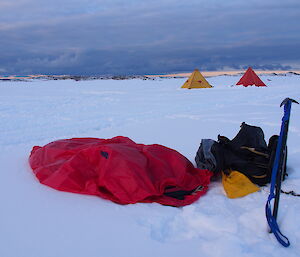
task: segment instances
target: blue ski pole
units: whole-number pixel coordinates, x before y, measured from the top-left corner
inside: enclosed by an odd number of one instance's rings
[[[287,157],[286,146],[288,130],[291,107],[291,103],[295,103],[299,104],[298,102],[290,98],[285,98],[279,107],[284,106],[284,115],[282,121],[280,133],[276,149],[275,159],[273,164],[271,181],[270,192],[266,205],[266,217],[272,233],[273,233],[279,243],[285,247],[289,247],[290,243],[287,237],[282,234],[277,223],[277,218],[279,202],[281,187],[281,183],[283,176],[283,165]],[[274,198],[273,215],[271,209],[271,202]],[[276,187],[276,192],[274,191]]]

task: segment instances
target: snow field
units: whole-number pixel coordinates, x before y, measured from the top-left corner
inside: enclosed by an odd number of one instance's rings
[[[205,257],[232,256],[262,257],[267,256],[299,256],[300,249],[299,198],[287,195],[281,195],[278,220],[281,230],[290,239],[291,245],[287,250],[279,245],[273,235],[269,234],[264,212],[265,205],[269,192],[268,186],[261,188],[261,191],[238,199],[227,199],[220,181],[212,182],[208,193],[192,205],[181,208],[176,208],[155,204],[140,204],[121,206],[99,198],[56,191],[38,183],[31,171],[27,160],[33,145],[43,145],[58,139],[76,137],[88,137],[109,138],[120,135],[129,137],[138,143],[149,144],[158,143],[179,151],[194,163],[194,157],[202,138],[216,139],[218,134],[232,138],[238,133],[240,122],[262,127],[267,141],[271,135],[279,133],[283,111],[279,106],[283,98],[290,97],[300,101],[300,77],[295,75],[277,76],[260,76],[269,87],[265,88],[232,86],[239,80],[238,76],[222,76],[207,78],[214,88],[189,90],[179,88],[186,79],[126,80],[60,81],[0,82],[0,155],[1,173],[0,202],[2,203],[0,215],[0,256],[11,257],[92,257],[96,256],[111,257],[154,257],[175,257],[200,255]],[[288,168],[289,176],[282,186],[283,191],[293,190],[300,193],[299,153],[300,131],[299,106],[293,104],[288,137]]]

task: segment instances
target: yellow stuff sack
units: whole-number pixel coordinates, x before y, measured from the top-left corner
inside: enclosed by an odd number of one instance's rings
[[[260,190],[260,188],[254,184],[243,174],[237,171],[231,171],[229,175],[226,175],[223,171],[222,174],[222,181],[224,189],[228,198],[236,198],[245,196],[251,193],[256,192]]]

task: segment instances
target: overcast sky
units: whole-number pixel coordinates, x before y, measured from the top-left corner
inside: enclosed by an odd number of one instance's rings
[[[201,70],[242,69],[248,66],[265,69],[281,69],[300,68],[300,0],[180,0],[24,0],[0,0],[0,74],[80,74],[85,75],[108,74],[152,74],[172,72],[190,71],[197,67]]]

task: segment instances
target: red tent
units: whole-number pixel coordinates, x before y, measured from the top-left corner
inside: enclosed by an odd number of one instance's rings
[[[137,144],[128,138],[124,137],[116,137],[111,139],[83,138],[78,138],[59,140],[48,144],[42,147],[35,146],[32,150],[29,160],[32,169],[39,181],[44,184],[58,190],[76,193],[94,195],[113,201],[120,204],[125,204],[141,202],[157,202],[165,205],[178,206],[182,206],[193,203],[202,195],[206,193],[212,172],[195,168],[189,160],[175,150],[157,144],[149,145]]]
[[[252,69],[250,66],[242,77],[238,82],[236,85],[242,85],[246,87],[251,85],[260,86],[266,86]]]

